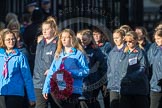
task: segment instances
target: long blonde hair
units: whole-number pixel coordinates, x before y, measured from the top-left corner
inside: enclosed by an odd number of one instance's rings
[[[68,32],[70,36],[72,41],[72,47],[73,47],[79,50],[84,53],[85,53],[84,49],[83,48],[78,41],[76,37],[74,32],[70,29],[64,29],[64,31],[63,29],[59,35],[58,43],[57,44],[57,48],[55,54],[55,58],[57,59],[62,51],[63,47],[62,41],[61,40],[62,34],[66,32],[67,34]]]

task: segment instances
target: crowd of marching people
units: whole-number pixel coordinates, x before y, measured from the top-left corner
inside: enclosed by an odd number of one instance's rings
[[[0,108],[50,108],[75,108],[101,108],[98,98],[99,93],[101,92],[104,103],[104,108],[162,108],[162,31],[162,24],[160,24],[155,27],[153,35],[149,35],[147,29],[141,26],[133,27],[126,25],[122,25],[114,30],[112,32],[112,36],[107,36],[99,27],[86,28],[75,32],[72,29],[66,28],[61,31],[58,30],[56,19],[49,13],[44,14],[45,11],[35,8],[35,1],[27,5],[28,9],[30,7],[28,15],[25,14],[25,17],[28,16],[28,22],[20,23],[16,14],[12,13],[8,13],[6,16],[6,22],[0,24],[0,74]],[[42,0],[42,5],[47,8],[50,4],[50,0]],[[113,41],[110,40],[111,37]]]

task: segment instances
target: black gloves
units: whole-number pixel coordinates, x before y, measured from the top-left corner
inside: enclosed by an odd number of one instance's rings
[[[162,88],[162,79],[158,80],[158,86],[161,86]]]
[[[162,79],[160,79],[159,81],[158,79],[158,84],[157,85],[161,87],[161,94],[162,92]]]

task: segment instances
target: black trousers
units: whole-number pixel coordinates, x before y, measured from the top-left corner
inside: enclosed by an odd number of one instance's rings
[[[152,92],[150,93],[151,103],[150,108],[162,108],[162,93],[150,91]]]
[[[5,101],[5,97],[4,96],[0,96],[0,108],[6,108]]]
[[[14,95],[10,96],[9,95],[5,96],[0,96],[0,108],[23,108],[23,99],[25,99],[21,96],[12,96]]]
[[[98,89],[96,89],[91,91],[87,91],[83,93],[83,96],[86,97],[87,100],[86,101],[88,108],[100,108],[100,105],[98,100],[97,100],[100,89],[99,87]]]
[[[104,92],[102,89],[103,88],[100,88],[102,93],[104,103],[104,107],[106,108],[110,108],[110,93],[107,89],[106,95]]]
[[[146,95],[121,95],[120,106],[120,108],[149,108],[149,103],[148,96]]]
[[[110,108],[120,108],[120,93],[119,92],[111,91],[110,92]]]
[[[78,98],[82,95],[76,94],[72,94],[68,99],[64,100],[59,100],[54,97],[55,96],[52,97],[55,102],[56,103],[58,108],[80,108],[80,100]],[[51,107],[54,108],[56,107]]]
[[[48,100],[45,100],[42,94],[42,89],[39,89],[35,88],[36,100],[36,104],[35,108],[48,108],[48,101],[50,104],[51,108],[59,108],[53,100],[50,94],[48,96]]]

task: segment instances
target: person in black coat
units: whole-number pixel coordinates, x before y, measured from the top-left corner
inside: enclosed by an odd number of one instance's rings
[[[31,71],[33,72],[33,68],[34,64],[35,55],[37,40],[37,35],[38,37],[41,33],[40,27],[44,18],[44,16],[41,10],[39,9],[35,9],[32,14],[32,19],[31,17],[32,23],[33,24],[31,24],[25,28],[25,30],[23,34],[23,38],[25,43],[27,46],[27,51],[28,49],[30,56],[30,60],[32,61],[29,61],[31,67]]]
[[[88,108],[100,108],[100,105],[97,98],[99,93],[99,92],[105,83],[106,83],[107,79],[107,73],[106,75],[107,70],[107,66],[106,61],[102,52],[100,48],[98,48],[93,39],[93,35],[91,30],[87,29],[84,29],[80,34],[79,36],[77,33],[77,37],[80,41],[86,52],[89,63],[90,73],[87,77],[83,79],[83,88],[84,90],[83,97],[87,98],[86,99],[86,101]]]

